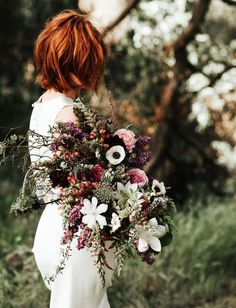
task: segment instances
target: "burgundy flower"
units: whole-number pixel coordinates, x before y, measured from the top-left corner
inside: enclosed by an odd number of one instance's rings
[[[142,211],[146,211],[150,205],[151,204],[147,201],[144,201],[144,203],[143,201],[141,205]]]
[[[99,182],[101,179],[103,171],[103,168],[99,165],[95,165],[92,170],[91,176],[94,181]]]
[[[60,170],[53,170],[50,174],[49,176],[51,181],[52,181],[52,187],[60,186],[63,187],[68,187],[69,184],[68,179],[69,172],[64,171]]]

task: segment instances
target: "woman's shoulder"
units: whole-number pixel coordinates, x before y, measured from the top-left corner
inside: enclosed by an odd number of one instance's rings
[[[65,122],[72,121],[76,123],[78,122],[78,118],[76,117],[74,113],[73,108],[75,104],[74,102],[73,104],[69,104],[62,107],[60,111],[58,113],[55,119],[55,121]]]
[[[40,96],[37,101],[35,101],[32,105],[33,107],[37,106],[49,108],[54,108],[56,104],[57,105],[72,105],[74,101],[73,100],[73,99],[64,95],[58,95],[48,96],[45,91],[45,93]]]

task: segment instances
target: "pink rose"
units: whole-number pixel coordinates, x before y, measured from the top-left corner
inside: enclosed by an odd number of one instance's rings
[[[136,142],[135,135],[133,132],[133,131],[125,129],[119,129],[114,133],[114,137],[116,135],[123,140],[124,143],[129,153],[130,152],[131,152],[134,147]]]
[[[147,177],[145,172],[142,170],[138,168],[132,168],[127,171],[128,176],[129,175],[131,183],[137,183],[139,187],[145,186],[148,182],[148,177]]]

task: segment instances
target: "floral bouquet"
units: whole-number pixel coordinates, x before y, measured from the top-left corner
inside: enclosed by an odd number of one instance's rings
[[[19,196],[12,206],[12,213],[23,213],[31,209],[39,208],[43,204],[42,197],[47,197],[47,203],[57,202],[63,221],[64,234],[61,239],[61,245],[68,245],[55,275],[63,269],[63,265],[68,257],[72,240],[76,238],[78,250],[88,246],[96,258],[96,262],[100,275],[102,284],[105,284],[105,267],[107,266],[105,252],[107,251],[106,242],[111,243],[109,248],[115,249],[115,254],[118,264],[118,272],[122,269],[126,258],[132,255],[138,255],[145,263],[152,264],[162,248],[171,243],[173,230],[173,216],[175,212],[174,202],[166,196],[166,189],[163,183],[148,177],[143,169],[144,165],[150,160],[151,155],[148,149],[150,138],[146,136],[136,136],[132,130],[123,128],[117,129],[111,119],[104,119],[93,112],[82,103],[78,101],[74,108],[74,112],[78,120],[79,125],[72,122],[63,123],[58,121],[50,130],[49,136],[40,136],[31,131],[29,133],[30,147],[43,143],[50,151],[50,157],[40,157],[36,162],[32,164],[27,172],[23,187]],[[36,195],[42,202],[37,204]],[[56,276],[51,276],[48,281],[53,280]]]

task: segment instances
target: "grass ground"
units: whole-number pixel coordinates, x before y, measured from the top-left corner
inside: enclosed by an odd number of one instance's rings
[[[151,266],[142,263],[136,260],[130,260],[123,274],[119,278],[115,277],[113,286],[109,291],[111,307],[115,308],[184,307],[218,307],[236,307],[236,207],[235,200],[226,200],[222,202],[213,202],[207,206],[201,205],[196,205],[189,210],[177,213],[176,222],[178,229],[173,244],[162,252],[155,265]],[[31,250],[35,231],[40,214],[39,212],[23,218],[9,217],[7,210],[1,212],[0,223],[0,308],[48,308],[49,293],[45,287],[37,270]],[[2,204],[6,204],[10,201],[7,197],[6,200],[2,200]]]

